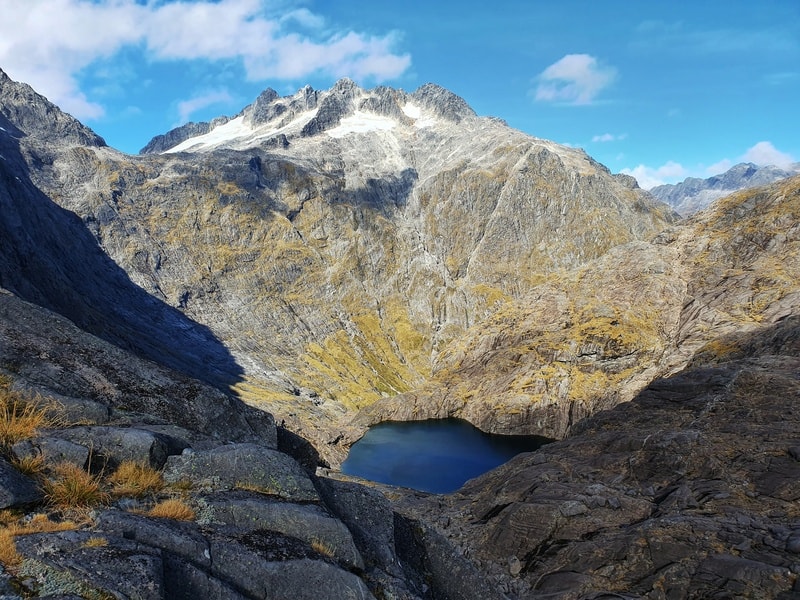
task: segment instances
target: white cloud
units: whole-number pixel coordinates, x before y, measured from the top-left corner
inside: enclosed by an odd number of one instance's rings
[[[730,169],[734,163],[728,159],[724,159],[711,165],[704,170],[707,176],[712,176],[721,174]]]
[[[760,166],[766,166],[771,165],[788,170],[798,160],[790,154],[778,150],[770,141],[762,141],[755,144],[744,152],[742,155],[734,159],[725,158],[704,169],[707,176],[717,175],[723,173],[736,164],[744,162],[750,162]]]
[[[79,88],[77,73],[101,59],[108,59],[124,48],[141,48],[148,60],[240,60],[244,66],[247,77],[253,81],[267,78],[300,79],[316,72],[380,81],[399,76],[411,65],[410,55],[395,52],[399,39],[396,33],[377,36],[347,30],[322,33],[323,19],[305,8],[285,12],[283,17],[269,16],[267,11],[271,4],[268,0],[200,0],[193,2],[166,0],[142,4],[134,0],[3,0],[3,14],[0,20],[0,64],[10,77],[30,84],[60,106],[80,118],[99,118],[104,108]],[[316,34],[291,31],[292,26],[307,32],[314,30]]]
[[[656,186],[668,183],[675,183],[685,178],[688,174],[686,169],[681,165],[673,161],[669,161],[663,165],[655,168],[646,166],[641,164],[632,169],[624,168],[621,172],[635,177],[641,187],[648,190]]]
[[[773,165],[782,168],[788,168],[795,162],[795,158],[788,154],[777,150],[771,142],[767,141],[762,141],[757,143],[746,151],[741,160],[748,162],[752,162],[760,166]]]
[[[595,143],[603,143],[610,142],[619,141],[623,140],[627,138],[627,134],[619,134],[617,135],[609,133],[598,135],[593,136],[591,141]]]
[[[289,21],[294,21],[303,26],[310,29],[321,29],[325,24],[325,19],[322,17],[313,13],[305,8],[300,8],[287,13],[280,18],[282,24]]]
[[[199,110],[215,104],[231,102],[233,98],[226,90],[219,90],[215,91],[211,91],[201,96],[195,97],[178,103],[179,125],[189,121],[192,114]]]
[[[560,102],[577,105],[591,104],[601,91],[610,85],[616,79],[617,71],[613,67],[601,65],[595,57],[587,54],[568,54],[545,69],[538,77],[539,82],[534,96],[537,101]]]

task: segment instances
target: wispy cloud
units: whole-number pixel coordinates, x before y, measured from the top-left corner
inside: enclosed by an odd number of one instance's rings
[[[234,98],[225,90],[218,90],[208,92],[200,96],[194,97],[190,99],[179,102],[177,107],[179,115],[179,124],[183,124],[190,120],[191,115],[197,111],[212,105],[231,102]]]
[[[596,57],[586,54],[568,54],[548,67],[537,77],[538,83],[533,96],[537,101],[558,102],[576,105],[584,105],[591,104],[602,91],[614,82],[617,76],[617,70],[613,67],[601,64]]]
[[[774,26],[760,29],[755,27],[745,28],[697,28],[683,21],[669,22],[656,20],[644,21],[637,26],[631,44],[635,50],[669,50],[675,53],[693,56],[710,54],[715,55],[752,53],[783,55],[800,51],[800,43],[797,38],[792,19],[787,19],[786,27]]]
[[[0,64],[12,78],[29,83],[62,107],[80,118],[97,118],[103,115],[103,107],[79,88],[77,76],[81,70],[126,48],[142,48],[149,61],[237,60],[243,65],[248,78],[255,81],[271,78],[294,80],[318,73],[381,81],[397,77],[408,69],[411,63],[410,54],[395,51],[401,39],[395,31],[376,36],[348,30],[329,31],[323,28],[324,20],[304,7],[285,12],[282,17],[268,14],[268,0],[199,0],[195,2],[168,0],[143,4],[132,0],[4,0],[0,31]]]
[[[595,143],[606,143],[610,142],[621,141],[627,138],[627,134],[619,134],[603,133],[605,134],[597,135],[593,136],[591,141]]]
[[[705,175],[710,176],[720,174],[728,170],[735,164],[746,162],[754,163],[759,166],[776,166],[783,169],[790,169],[798,159],[790,154],[779,150],[769,141],[760,141],[749,148],[741,155],[733,159],[725,158],[705,168]]]
[[[679,181],[688,175],[687,170],[681,165],[673,161],[669,161],[658,167],[650,167],[641,164],[632,169],[626,168],[620,172],[635,177],[639,184],[644,189],[650,189],[656,186]]]
[[[757,143],[746,151],[742,158],[744,161],[751,162],[761,166],[774,165],[783,168],[788,168],[797,160],[789,154],[779,151],[770,141],[762,141]]]

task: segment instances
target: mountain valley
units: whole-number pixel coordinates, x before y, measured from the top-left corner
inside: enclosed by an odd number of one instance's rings
[[[121,500],[82,530],[17,537],[24,568],[10,586],[36,569],[81,580],[77,597],[100,591],[115,597],[142,597],[123,583],[127,561],[146,565],[155,586],[150,597],[605,598],[790,597],[798,591],[800,441],[797,420],[800,282],[800,176],[724,196],[685,220],[625,176],[613,174],[582,151],[516,132],[499,119],[477,116],[464,100],[432,83],[411,93],[384,87],[365,90],[345,78],[325,92],[306,87],[284,98],[269,88],[238,115],[181,127],[151,140],[137,157],[119,152],[41,96],[0,72],[0,375],[9,394],[37,394],[65,406],[71,426],[4,449],[3,465],[31,453],[69,449],[79,466],[90,466],[79,447],[97,448],[110,468],[138,456],[162,472],[204,517],[179,525],[125,511]],[[376,422],[459,417],[490,433],[541,435],[558,440],[441,496],[351,481],[336,471],[351,444]],[[83,564],[119,557],[118,575],[83,579]],[[238,564],[255,564],[272,591],[255,587]],[[97,531],[111,541],[99,550],[82,545]],[[5,500],[11,508],[45,502],[35,491],[27,501]],[[135,437],[145,450],[107,440]],[[248,530],[247,515],[258,514],[260,527]],[[47,544],[66,549],[50,557]]]

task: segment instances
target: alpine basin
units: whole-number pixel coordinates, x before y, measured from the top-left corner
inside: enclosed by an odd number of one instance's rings
[[[353,445],[341,468],[343,473],[378,482],[436,493],[449,493],[461,487],[465,482],[502,464],[519,453],[533,451],[551,440],[537,436],[509,436],[488,434],[459,419],[438,419],[412,422],[384,422],[371,427],[363,437]]]

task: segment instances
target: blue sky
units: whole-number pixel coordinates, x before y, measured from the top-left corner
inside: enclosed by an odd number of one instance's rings
[[[602,0],[387,1],[331,0],[3,0],[0,9],[0,66],[13,80],[24,81],[93,128],[114,147],[134,154],[153,136],[189,120],[200,121],[236,113],[268,86],[289,95],[307,83],[324,90],[344,75],[367,87],[383,84],[410,90],[433,81],[462,96],[480,115],[495,116],[532,135],[580,147],[615,172],[633,173],[644,187],[694,176],[707,177],[743,160],[784,166],[800,159],[800,0]]]

